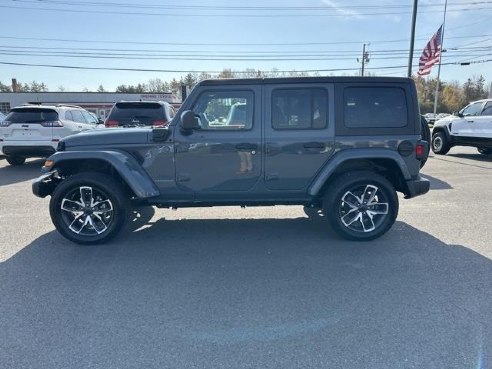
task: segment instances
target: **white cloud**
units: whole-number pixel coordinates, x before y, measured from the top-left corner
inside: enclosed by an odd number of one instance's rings
[[[346,9],[342,6],[336,3],[335,1],[331,0],[322,0],[323,3],[331,7],[339,13],[343,15],[354,17],[361,19],[364,18],[357,11],[350,9]]]

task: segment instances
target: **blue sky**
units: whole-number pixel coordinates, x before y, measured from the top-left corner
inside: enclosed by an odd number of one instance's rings
[[[179,0],[168,1],[146,0],[0,0],[2,31],[0,35],[0,62],[117,68],[197,71],[219,71],[225,68],[240,70],[251,68],[266,70],[324,70],[321,75],[356,74],[363,43],[368,43],[369,58],[368,71],[377,75],[405,76],[407,70],[412,1],[388,0],[361,1],[321,0],[298,1],[284,0],[217,1]],[[492,60],[492,31],[490,27],[492,0],[449,0],[444,45],[447,50],[442,63]],[[87,88],[94,91],[100,83],[107,89],[113,89],[120,84],[136,84],[154,78],[168,80],[186,73],[143,72],[57,69],[31,66],[0,65],[0,81],[8,84],[13,76],[22,82],[37,81],[46,83],[52,92],[62,85],[70,92]],[[414,69],[416,73],[420,51],[442,23],[444,0],[420,0],[416,35]],[[483,75],[489,84],[492,79],[492,62],[467,65],[442,65],[441,79],[464,81],[472,75]],[[344,71],[326,71],[334,69],[352,69]],[[437,76],[437,66],[430,75]]]

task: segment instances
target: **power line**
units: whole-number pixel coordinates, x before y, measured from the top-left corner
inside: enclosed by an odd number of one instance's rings
[[[282,11],[315,10],[335,10],[332,6],[327,5],[321,6],[287,6],[283,5],[277,6],[234,6],[212,5],[171,5],[136,3],[108,2],[80,1],[45,0],[15,0],[15,3],[48,4],[78,6],[95,6],[104,7],[127,8],[137,8],[181,10],[212,10],[217,11],[228,10],[244,10],[263,11],[267,10]],[[405,8],[411,8],[411,5],[397,4],[387,4],[383,5],[345,5],[340,9],[383,9],[394,8],[398,9]],[[490,0],[474,1],[472,3],[465,1],[449,3],[449,6],[478,5],[492,3]],[[442,4],[421,4],[419,8],[440,7]]]
[[[360,13],[348,14],[339,12],[331,14],[327,14],[319,12],[312,14],[293,14],[242,14],[244,13],[213,14],[209,13],[205,14],[172,13],[144,12],[127,12],[110,10],[105,12],[105,14],[141,16],[161,16],[184,17],[220,17],[261,18],[272,18],[293,17],[297,18],[302,17],[336,17],[359,16],[383,16],[409,14],[412,12],[401,11],[395,12],[388,12],[386,11],[378,13],[374,12],[370,13]],[[84,13],[93,14],[101,14],[99,10],[76,9],[47,8],[25,7],[21,7],[5,5],[0,5],[0,8],[27,10],[45,11],[54,12]],[[464,8],[447,10],[449,12],[462,12],[482,10],[492,10],[492,7],[478,7],[474,8]],[[428,10],[424,13],[441,13],[441,10]]]
[[[260,46],[258,47],[267,46],[299,46],[330,45],[358,44],[365,43],[377,44],[405,42],[407,41],[407,39],[382,40],[368,40],[356,41],[350,40],[344,41],[322,42],[311,42],[289,43],[223,43],[196,43],[174,42],[157,42],[135,41],[102,40],[73,39],[53,38],[22,37],[13,36],[0,36],[0,39],[22,40],[60,42],[102,44],[122,44],[145,45],[161,45],[184,46]],[[448,37],[445,39],[462,39],[486,37],[492,37],[492,34],[482,34],[478,35],[473,35]],[[422,37],[415,40],[428,40],[430,37]]]
[[[61,65],[46,64],[24,63],[6,62],[0,61],[0,65],[25,66],[55,68],[70,69],[85,70],[99,70],[116,71],[139,72],[148,72],[171,73],[221,73],[222,71],[185,70],[157,69],[127,68],[105,67],[96,67]],[[360,68],[332,68],[330,69],[315,69],[299,70],[300,73],[304,72],[308,73],[321,72],[331,72],[354,71],[358,71]],[[372,70],[380,70],[391,69],[406,68],[406,65],[401,65],[397,66],[370,67],[365,69]],[[492,62],[492,59],[487,59],[478,61],[466,62],[469,64],[476,64]],[[459,65],[463,62],[445,62],[441,65]],[[276,70],[277,73],[285,73],[292,72],[292,70],[283,70],[285,71]],[[247,71],[236,71],[237,74],[250,73]]]

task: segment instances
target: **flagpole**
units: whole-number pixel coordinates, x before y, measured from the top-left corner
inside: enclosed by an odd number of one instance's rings
[[[440,77],[441,63],[442,59],[442,55],[444,51],[444,46],[443,48],[444,42],[445,24],[446,20],[447,0],[445,0],[444,16],[443,23],[443,27],[441,37],[441,53],[439,59],[438,71],[436,89],[435,93],[434,110],[434,114],[438,113],[437,112],[438,97],[439,93]]]

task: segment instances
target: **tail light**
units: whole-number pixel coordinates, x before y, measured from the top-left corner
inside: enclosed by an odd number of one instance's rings
[[[63,123],[60,121],[45,121],[40,124],[44,127],[63,127]]]
[[[113,120],[106,120],[105,125],[105,127],[118,127],[119,125],[119,121]]]
[[[156,120],[153,122],[153,126],[156,127],[163,127],[167,125],[167,122],[163,120]]]
[[[425,148],[424,144],[420,143],[418,143],[415,148],[416,158],[419,159],[419,160],[424,158],[425,154]]]

